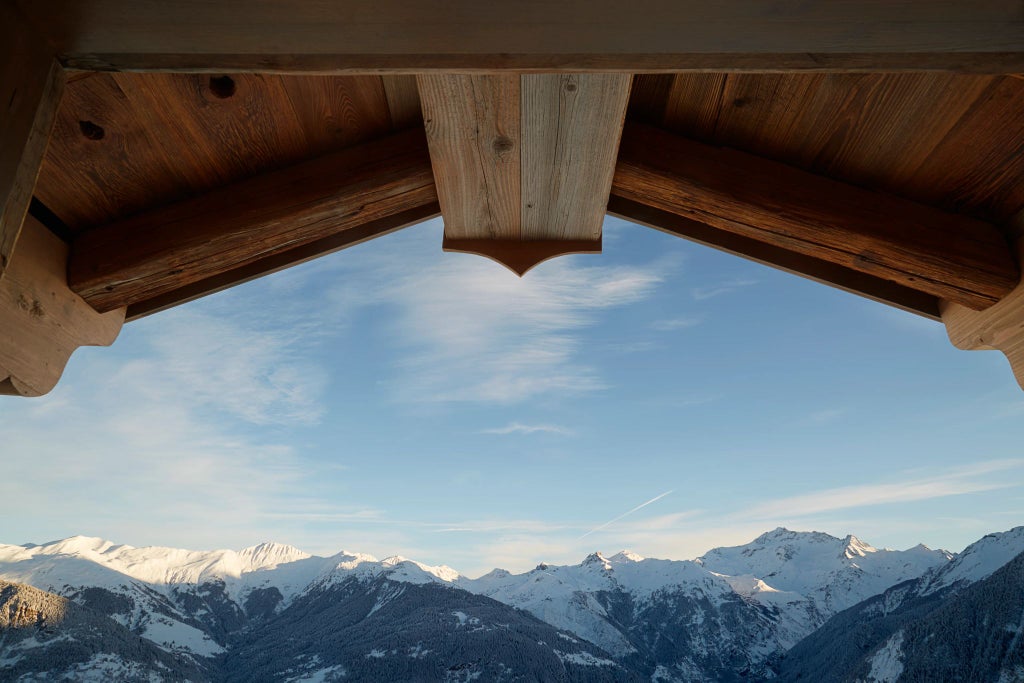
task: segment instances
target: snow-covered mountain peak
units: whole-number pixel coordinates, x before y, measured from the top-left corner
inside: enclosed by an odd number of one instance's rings
[[[628,550],[622,550],[608,559],[612,564],[616,564],[630,562],[640,562],[644,560],[644,557]]]
[[[925,584],[922,593],[929,594],[946,587],[962,582],[972,583],[982,580],[1024,551],[1024,526],[1018,526],[1007,531],[989,534],[967,547],[949,563],[935,570]]]
[[[238,552],[243,565],[247,567],[250,572],[260,569],[271,569],[281,565],[309,558],[313,556],[290,545],[272,542],[264,542],[257,545],[245,548]]]
[[[843,540],[843,558],[852,559],[860,557],[864,557],[870,553],[878,552],[878,550],[869,544],[865,543],[853,535],[848,535]]]
[[[586,567],[595,567],[604,570],[612,570],[612,564],[599,552],[594,552],[589,555],[582,561],[581,566]]]

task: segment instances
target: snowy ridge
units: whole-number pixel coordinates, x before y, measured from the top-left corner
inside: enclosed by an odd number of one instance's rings
[[[752,576],[760,579],[773,589],[801,595],[811,600],[822,613],[830,615],[847,608],[900,582],[919,577],[931,569],[948,564],[953,555],[943,550],[934,551],[921,544],[905,551],[879,550],[851,535],[842,539],[820,532],[797,532],[779,528],[761,535],[746,545],[711,550],[695,562],[711,571],[733,577]]]
[[[921,590],[921,595],[927,595],[958,583],[973,583],[986,578],[1024,551],[1024,525],[1002,532],[989,534],[967,547],[947,565],[937,569],[927,577]]]

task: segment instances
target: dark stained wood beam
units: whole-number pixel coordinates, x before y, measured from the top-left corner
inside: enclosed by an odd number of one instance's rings
[[[708,146],[645,125],[629,124],[624,131],[612,191],[612,196],[793,253],[799,254],[977,310],[987,308],[1011,292],[1019,280],[1019,270],[1002,233],[992,224],[846,184],[739,151]]]
[[[910,312],[936,321],[940,320],[940,300],[936,297],[909,287],[823,260],[733,233],[612,194],[608,206],[609,214],[742,257]]]
[[[586,0],[561,2],[452,0],[441,3],[418,0],[255,0],[7,0],[18,3],[61,54],[65,64],[73,69],[116,70],[359,72],[442,70],[476,72],[512,71],[567,72],[599,71],[644,72],[691,70],[860,70],[939,70],[1002,73],[1024,72],[1024,12],[1019,0],[930,1],[926,0],[775,0]]]
[[[247,264],[175,289],[169,292],[128,306],[126,321],[130,322],[279,271],[362,243],[439,216],[440,208],[438,202],[432,202],[374,220],[301,246],[268,256]]]
[[[57,111],[65,79],[63,70],[55,59],[53,50],[32,28],[14,5],[0,1],[0,279],[11,261],[16,243],[32,197],[32,193]]]
[[[252,275],[246,266],[278,268],[277,256],[287,262],[311,257],[310,251],[338,249],[403,226],[417,217],[435,214],[437,198],[423,131],[414,129],[229,185],[199,196],[85,232],[73,242],[68,272],[68,285],[99,312],[150,302],[149,309],[165,306],[179,289],[188,298],[202,293],[194,288],[227,286],[232,277],[246,278]]]

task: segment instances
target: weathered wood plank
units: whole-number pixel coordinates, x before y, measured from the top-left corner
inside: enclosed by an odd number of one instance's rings
[[[631,76],[620,74],[522,75],[522,239],[599,240],[629,94]]]
[[[31,197],[59,102],[64,82],[63,71],[55,60],[52,49],[30,28],[16,7],[4,1],[0,6],[0,278],[2,278],[11,259]]]
[[[915,289],[843,266],[730,232],[637,202],[613,195],[609,200],[608,209],[609,214],[772,267],[937,321],[940,317],[938,298]]]
[[[852,186],[741,152],[711,147],[642,125],[628,125],[624,131],[612,194],[730,232],[888,280],[980,311],[1013,291],[1019,272],[1002,234],[993,225],[894,197]]]
[[[4,278],[0,280],[0,394],[35,396],[46,394],[55,386],[73,352],[83,345],[110,345],[118,335],[125,317],[123,308],[100,315],[67,287],[66,274],[69,247],[30,215],[25,220],[18,246]]]
[[[239,180],[387,135],[392,129],[385,93],[380,77],[295,76],[164,74],[95,74],[67,85],[35,194],[75,232],[100,226],[156,206],[172,203]]]
[[[100,312],[152,299],[265,258],[412,209],[437,201],[425,140],[422,131],[412,130],[235,183],[182,202],[150,211],[82,234],[74,242],[68,271],[70,287]]]
[[[451,239],[517,239],[521,236],[520,175],[520,79],[518,75],[498,76],[446,75],[417,76],[431,158],[445,226],[445,237]]]
[[[1024,70],[1024,11],[1017,0],[934,1],[910,0],[829,0],[825,2],[741,0],[599,0],[552,3],[533,0],[428,2],[421,0],[357,0],[341,3],[318,0],[224,0],[198,3],[190,0],[17,0],[74,68],[109,70],[369,71],[378,70],[560,71],[647,72],[662,70],[940,70],[1018,73]]]

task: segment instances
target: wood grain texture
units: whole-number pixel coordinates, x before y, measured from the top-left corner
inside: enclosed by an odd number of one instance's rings
[[[133,321],[290,267],[342,250],[439,216],[440,208],[436,201],[367,222],[333,235],[264,257],[246,264],[182,286],[160,295],[144,300],[135,302],[128,306],[126,321]]]
[[[16,0],[62,54],[66,64],[75,68],[113,70],[362,71],[378,70],[561,71],[754,70],[795,69],[876,71],[910,69],[1019,73],[1024,70],[1024,11],[1017,0],[936,1],[906,0],[831,0],[811,3],[800,0],[638,0],[628,3],[606,0],[547,3],[534,0],[425,2],[418,0],[356,0],[340,3],[317,0],[221,0],[213,3],[184,0]]]
[[[528,240],[600,240],[603,220],[629,94],[630,76],[619,74],[522,75],[521,119],[522,123],[522,223],[521,236]]]
[[[667,94],[663,80],[638,79],[634,87],[630,117],[708,144],[737,148],[819,174],[1001,224],[1024,206],[1024,81],[1017,78],[930,73],[902,74],[690,74],[676,74]]]
[[[386,75],[381,77],[386,96],[392,124],[395,129],[400,129],[422,125],[423,119],[418,89],[415,76],[411,75]]]
[[[72,289],[101,312],[155,298],[191,284],[395,214],[433,203],[437,200],[423,131],[411,130],[222,187],[208,193],[83,233],[75,239],[67,276]]]
[[[380,77],[285,77],[243,74],[231,76],[228,91],[214,88],[218,76],[171,74],[97,74],[68,84],[35,194],[76,233],[155,207],[176,202],[236,181],[386,135],[392,130],[385,90]]]
[[[39,396],[47,393],[56,385],[73,351],[84,345],[111,345],[118,335],[124,320],[125,312],[123,308],[100,315],[68,288],[65,275],[68,256],[68,246],[30,216],[25,221],[17,252],[12,260],[6,275],[0,282],[0,394],[27,396]]]
[[[938,298],[918,290],[837,264],[721,229],[637,202],[613,195],[609,200],[608,209],[609,214],[766,265],[937,321],[940,317]]]
[[[1019,273],[1002,234],[993,225],[829,179],[742,152],[712,147],[642,125],[628,125],[624,133],[612,191],[614,195],[763,242],[884,279],[978,310],[991,306],[1015,288]]]
[[[425,128],[444,221],[444,234],[447,239],[518,239],[521,235],[521,174],[520,77],[516,75],[502,76],[446,75],[418,75],[417,80],[422,104]]]
[[[999,350],[1006,356],[1019,385],[1024,389],[1024,281],[1012,293],[993,306],[980,312],[952,302],[940,302],[941,320],[945,325],[950,340],[955,347],[965,350]],[[1016,244],[1018,256],[1024,259],[1024,239],[1020,239]],[[1019,229],[1024,227],[1024,214],[1020,214],[1016,222]]]
[[[32,194],[64,84],[63,71],[55,60],[52,50],[29,26],[18,10],[9,3],[0,3],[0,279],[11,259]]]

